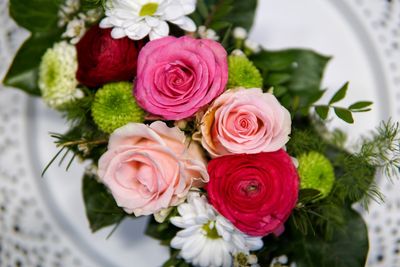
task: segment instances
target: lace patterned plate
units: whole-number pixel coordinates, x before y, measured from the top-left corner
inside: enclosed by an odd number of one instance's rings
[[[149,267],[158,266],[168,257],[167,248],[159,246],[156,241],[143,235],[146,218],[124,221],[111,238],[106,238],[111,229],[105,229],[95,234],[91,234],[85,218],[80,186],[84,164],[74,163],[68,173],[54,164],[44,178],[40,178],[40,171],[57,151],[47,132],[63,132],[67,127],[57,113],[45,107],[39,99],[33,99],[16,90],[0,88],[0,266],[134,266]],[[356,126],[350,130],[343,123],[334,121],[332,127],[338,126],[348,131],[352,141],[356,141],[355,137],[373,128],[381,120],[389,117],[398,120],[400,116],[400,42],[400,0],[327,0],[323,1],[307,0],[260,0],[255,26],[250,38],[270,49],[297,47],[312,48],[324,54],[333,56],[324,80],[324,87],[336,89],[345,81],[351,81],[350,100],[362,98],[375,101],[374,112],[356,116]],[[400,182],[390,183],[380,178],[380,184],[387,197],[384,205],[372,205],[369,213],[363,213],[369,225],[371,247],[368,266],[396,267],[400,265],[400,197],[397,193]],[[0,78],[4,75],[14,53],[27,36],[26,32],[16,26],[7,14],[8,0],[0,0]]]

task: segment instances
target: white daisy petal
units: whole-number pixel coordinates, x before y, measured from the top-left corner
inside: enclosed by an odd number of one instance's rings
[[[185,17],[181,17],[175,20],[170,20],[170,22],[175,24],[184,30],[190,32],[195,32],[196,30],[196,25],[193,21],[193,20],[188,17],[184,16]]]
[[[226,267],[231,267],[232,263],[232,255],[235,253],[243,253],[248,254],[250,250],[258,249],[262,247],[262,241],[261,237],[251,237],[243,233],[237,229],[226,219],[219,215],[207,201],[205,197],[197,193],[188,193],[187,202],[178,206],[178,211],[180,216],[172,217],[169,221],[176,226],[182,228],[172,240],[170,245],[174,248],[181,249],[180,256],[188,262],[195,266],[206,267],[210,266],[217,267],[221,266]]]
[[[146,18],[145,16],[145,20],[147,24],[147,25],[153,28],[158,26],[160,24],[160,20],[158,18],[154,17],[147,16]]]
[[[196,0],[138,0],[134,1],[130,0],[106,0],[105,13],[106,17],[100,22],[101,28],[110,28],[112,27],[121,28],[125,31],[125,35],[134,40],[142,39],[149,34],[151,40],[163,37],[168,36],[169,32],[167,21],[174,23],[186,31],[195,31],[196,27],[193,21],[185,16],[194,12],[196,5]],[[122,34],[115,34],[118,38]],[[119,29],[117,33],[121,33]]]
[[[174,5],[169,5],[169,6],[165,8],[163,16],[164,21],[165,20],[173,20],[178,19],[181,17],[185,16],[184,10],[182,6],[178,4]]]
[[[114,28],[113,28],[111,32],[111,36],[115,39],[119,39],[124,37],[126,36],[125,31],[121,28],[116,28],[118,27]]]
[[[152,28],[152,29],[149,36],[150,38],[150,40],[154,40],[160,38],[168,36],[169,32],[169,27],[167,23],[163,21],[161,21],[157,27]]]

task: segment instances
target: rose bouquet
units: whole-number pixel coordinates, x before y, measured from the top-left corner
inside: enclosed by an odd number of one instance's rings
[[[364,266],[368,251],[368,238],[366,226],[362,218],[353,208],[354,203],[368,204],[369,199],[380,200],[381,196],[374,182],[375,173],[381,172],[390,177],[395,176],[399,166],[399,125],[385,121],[371,134],[361,138],[359,143],[347,150],[345,135],[339,130],[330,131],[327,127],[330,112],[347,123],[353,123],[353,113],[370,111],[371,102],[361,101],[345,107],[337,103],[345,98],[349,86],[347,82],[324,104],[319,101],[325,92],[320,84],[328,58],[310,50],[294,49],[278,51],[265,50],[247,38],[257,4],[257,0],[80,0],[49,0],[36,1],[10,0],[10,13],[17,23],[30,31],[31,35],[18,52],[3,83],[41,97],[46,104],[62,113],[70,124],[70,131],[52,135],[60,149],[49,165],[60,156],[60,164],[71,154],[67,169],[75,157],[89,162],[82,183],[87,216],[92,232],[113,225],[117,226],[122,220],[151,215],[146,233],[170,248],[171,257],[163,266],[347,266]]]

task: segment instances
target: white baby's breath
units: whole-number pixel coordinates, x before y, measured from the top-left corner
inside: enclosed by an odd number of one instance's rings
[[[134,1],[128,0],[108,0],[105,6],[106,12],[106,16],[99,25],[103,28],[113,28],[111,33],[112,37],[118,39],[126,36],[134,40],[139,40],[149,35],[150,40],[168,36],[169,30],[168,22],[172,23],[189,32],[195,32],[196,26],[192,20],[187,16],[196,10],[196,0],[138,0]]]
[[[219,36],[217,34],[213,29],[207,28],[203,25],[198,27],[198,31],[197,32],[200,38],[206,39],[210,39],[216,41],[220,40],[219,39]]]
[[[73,44],[77,44],[85,32],[86,30],[85,24],[85,20],[81,18],[77,17],[78,18],[75,18],[69,22],[68,22],[66,30],[63,34],[62,37],[70,39],[70,43]]]
[[[58,22],[58,26],[61,27],[65,26],[71,19],[72,16],[79,10],[80,6],[80,0],[66,0],[64,4],[62,5],[61,6],[58,12],[58,16],[59,18]]]
[[[260,44],[257,43],[249,39],[246,39],[244,43],[245,47],[246,48],[253,52],[253,53],[257,53],[261,51],[261,47]]]
[[[236,39],[242,39],[242,40],[246,39],[248,34],[246,30],[242,27],[236,27],[235,29],[234,27],[233,33],[233,37]]]
[[[260,249],[263,245],[261,237],[252,237],[245,234],[232,225],[232,223],[216,212],[212,206],[208,203],[206,197],[194,192],[188,195],[187,202],[178,206],[179,216],[170,218],[171,223],[180,228],[185,228],[178,232],[171,242],[171,247],[181,250],[179,255],[194,266],[206,267],[211,266],[216,267],[220,266],[227,267],[231,267],[233,262],[233,254],[240,253],[249,254],[250,251]]]

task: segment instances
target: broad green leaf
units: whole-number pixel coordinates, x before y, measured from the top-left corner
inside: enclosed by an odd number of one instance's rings
[[[368,233],[366,225],[364,221],[360,215],[349,207],[343,206],[344,223],[341,227],[337,226],[332,229],[333,233],[331,238],[327,239],[320,233],[314,234],[310,232],[309,234],[303,234],[292,224],[286,225],[287,228],[281,237],[268,236],[264,238],[264,246],[262,250],[257,253],[260,266],[269,266],[273,258],[283,255],[287,255],[290,262],[294,262],[299,267],[364,267],[366,263],[369,248]]]
[[[38,68],[42,56],[47,48],[51,47],[55,42],[59,40],[62,30],[57,26],[59,5],[64,1],[58,0],[10,0],[9,10],[11,17],[15,20],[17,24],[31,31],[31,36],[21,47],[17,53],[11,66],[3,81],[4,85],[15,87],[33,95],[39,95],[40,93],[37,80],[38,76]]]
[[[343,108],[335,107],[334,106],[334,110],[337,116],[344,121],[351,124],[355,122],[354,121],[351,111],[348,110]]]
[[[266,83],[276,85],[284,84],[286,82],[290,81],[291,77],[292,76],[286,73],[274,73],[272,74],[267,76],[267,80]]]
[[[329,102],[329,105],[336,103],[340,101],[345,98],[346,94],[348,89],[349,83],[347,82],[339,89],[331,99]]]
[[[58,39],[61,33],[59,32],[55,34],[39,33],[33,33],[31,37],[23,44],[17,53],[5,77],[3,82],[5,85],[18,88],[32,95],[40,95],[40,91],[38,87],[38,71],[41,59],[46,50],[54,44]]]
[[[250,58],[254,63],[256,67],[260,69],[263,74],[264,82],[264,88],[274,87],[280,85],[287,88],[288,92],[284,95],[285,99],[280,99],[281,103],[293,113],[295,107],[300,109],[304,108],[308,109],[321,95],[321,82],[325,68],[330,58],[319,54],[311,50],[293,49],[288,50],[274,51],[269,51],[265,50],[257,54],[251,56]],[[277,79],[277,73],[281,79]],[[298,103],[294,103],[295,99]]]
[[[316,92],[312,95],[310,95],[310,99],[311,103],[314,103],[321,99],[321,98],[324,94],[327,91],[325,90],[321,90]]]
[[[17,24],[27,29],[32,32],[44,32],[48,33],[54,31],[57,27],[59,6],[64,1],[58,0],[10,0],[10,4],[9,9],[11,17],[17,22]]]
[[[171,240],[176,234],[181,229],[176,227],[172,224],[170,222],[169,218],[173,216],[177,215],[177,209],[174,209],[163,223],[157,223],[153,217],[149,220],[145,233],[145,234],[156,239],[160,240],[160,244],[168,246],[169,245]]]
[[[321,119],[326,120],[328,116],[329,111],[329,107],[327,106],[315,106],[315,110],[317,114],[318,114]]]
[[[119,207],[117,205],[113,197],[107,190],[105,186],[97,181],[93,175],[84,174],[83,181],[82,189],[84,202],[86,210],[86,214],[92,231],[95,232],[105,227],[116,224],[122,221],[128,215]]]
[[[280,97],[284,95],[288,91],[287,87],[283,86],[276,86],[271,88],[273,88],[273,93],[276,97]]]
[[[356,110],[364,109],[371,106],[373,103],[374,102],[366,101],[359,101],[361,102],[357,102],[351,105],[350,105],[348,109],[353,111]]]
[[[162,266],[163,267],[191,267],[192,265],[188,263],[184,262],[186,261],[180,257],[179,258],[179,254],[180,250],[176,250],[171,248],[170,255],[171,253],[170,259],[165,262]]]
[[[298,267],[364,267],[366,262],[369,246],[367,228],[361,216],[356,212],[352,210],[348,210],[346,213],[346,223],[343,228],[335,229],[332,240],[327,241],[318,236],[314,236],[310,235],[306,237],[297,236],[292,244],[295,248],[295,261]]]
[[[248,30],[250,30],[254,20],[255,12],[257,5],[257,0],[245,0],[247,1],[239,0],[199,0],[197,3],[197,9],[191,16],[198,26],[204,25],[217,31],[223,36],[225,35],[222,31],[232,27],[232,29],[236,27],[242,27]]]

